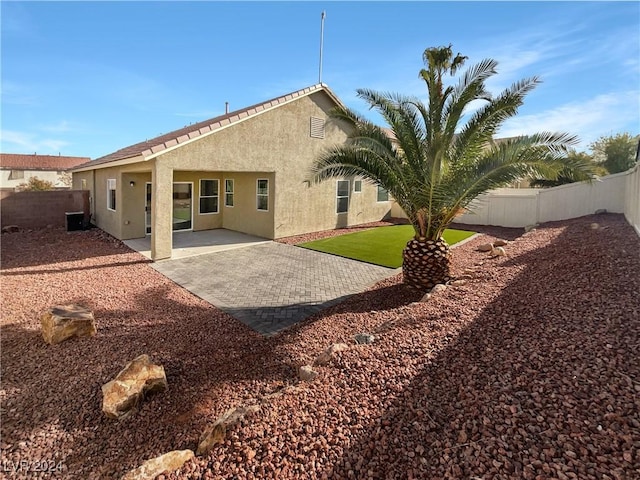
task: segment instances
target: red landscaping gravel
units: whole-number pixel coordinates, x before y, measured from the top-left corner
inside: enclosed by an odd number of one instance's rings
[[[317,478],[638,479],[640,473],[640,239],[620,215],[606,214],[547,224],[523,236],[513,230],[506,257],[491,259],[474,248],[494,237],[482,235],[454,249],[454,273],[471,275],[469,283],[434,294],[427,303],[412,303],[421,297],[403,286],[398,274],[276,336],[264,338],[161,276],[140,256],[95,230],[68,234],[57,229],[2,235],[1,448],[3,466],[51,459],[64,465],[62,474],[3,473],[10,478],[118,478],[145,460],[176,449],[195,449],[202,430],[230,407],[261,403],[261,410],[227,432],[226,441],[207,456],[187,462],[181,470],[158,478],[176,479],[221,478]],[[145,352],[165,367],[170,390],[147,399],[136,414],[120,423],[101,414],[101,385],[113,378],[126,362]],[[79,302],[94,309],[99,335],[48,347],[40,337],[39,314],[54,303]],[[311,383],[296,383],[296,371],[332,343],[343,341],[351,346],[327,366],[316,367],[319,377]],[[365,331],[378,337],[373,345],[355,345],[353,335]],[[277,390],[283,395],[264,398]]]

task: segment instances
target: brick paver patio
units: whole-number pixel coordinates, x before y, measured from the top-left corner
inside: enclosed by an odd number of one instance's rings
[[[374,283],[395,273],[395,270],[275,242],[271,242],[252,246],[180,259],[174,259],[153,263],[154,268],[188,290],[233,316],[262,334],[272,334],[302,320],[310,315],[363,290]]]

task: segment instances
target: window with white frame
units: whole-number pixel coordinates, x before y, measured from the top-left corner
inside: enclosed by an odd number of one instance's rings
[[[354,193],[361,193],[362,191],[362,181],[360,180],[355,180],[354,183]]]
[[[337,204],[337,208],[336,212],[339,214],[348,212],[349,198],[349,194],[350,182],[347,180],[338,180],[336,188]]]
[[[219,212],[219,181],[216,179],[201,179],[200,181],[199,214],[215,214]]]
[[[385,202],[389,200],[389,192],[379,185],[377,187],[377,202]]]
[[[107,209],[114,211],[116,210],[116,179],[107,179]]]
[[[228,207],[233,207],[234,205],[234,180],[232,179],[225,179],[225,206]]]
[[[257,210],[264,211],[268,211],[269,184],[268,179],[257,179]]]

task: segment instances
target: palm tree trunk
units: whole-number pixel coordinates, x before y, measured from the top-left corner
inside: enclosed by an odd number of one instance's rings
[[[415,239],[410,240],[403,251],[403,280],[405,284],[422,291],[427,291],[434,287],[436,284],[448,282],[451,278],[450,273],[450,267],[451,255],[449,245],[441,238],[436,241],[430,240],[422,242]]]

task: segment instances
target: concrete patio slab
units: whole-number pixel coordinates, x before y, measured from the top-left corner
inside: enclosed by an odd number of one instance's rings
[[[173,232],[173,238],[172,259],[177,259],[217,252],[254,245],[262,243],[267,243],[271,240],[234,231],[223,229],[214,229],[194,232],[190,231],[186,232]],[[146,257],[151,259],[150,235],[144,238],[125,240],[124,243],[132,249],[137,251]]]
[[[321,310],[337,303],[351,295],[360,292],[380,280],[395,274],[396,270],[279,243],[267,242],[239,249],[228,250],[191,257],[161,261],[151,264],[154,268],[193,293],[233,316],[262,334],[270,335],[296,323]]]

